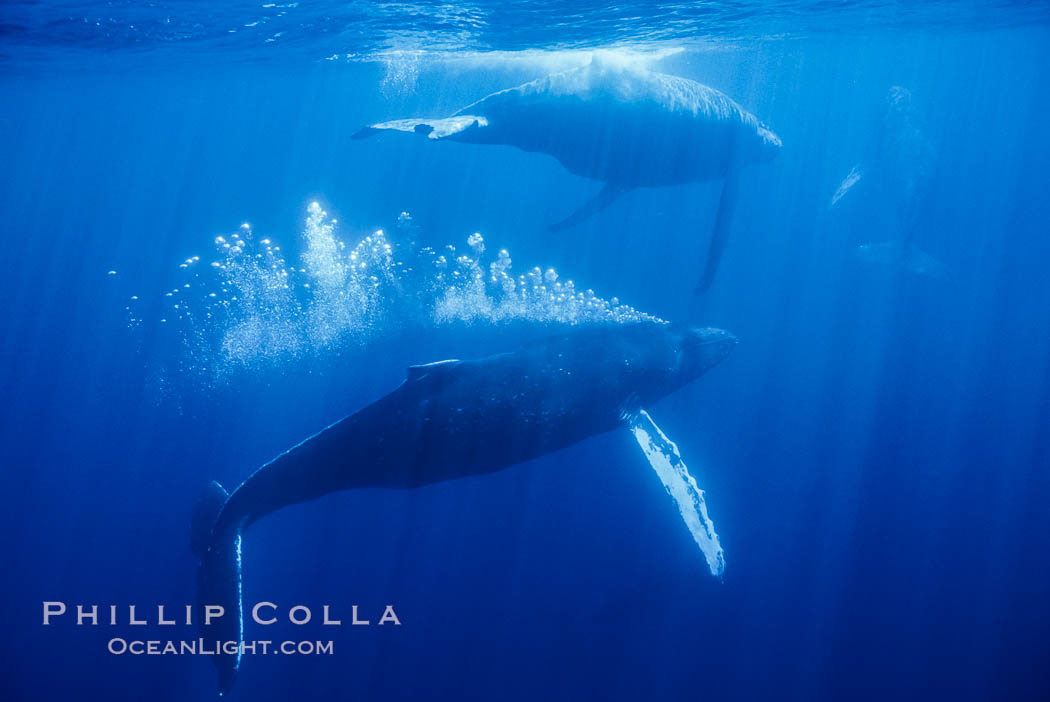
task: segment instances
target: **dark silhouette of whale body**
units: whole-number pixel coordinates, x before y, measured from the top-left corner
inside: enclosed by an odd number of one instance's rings
[[[263,466],[230,494],[213,481],[193,516],[192,546],[200,558],[198,605],[223,607],[226,614],[202,629],[208,641],[243,641],[243,612],[241,596],[241,534],[248,525],[283,507],[347,489],[369,487],[408,488],[504,469],[624,425],[634,414],[695,379],[722,360],[736,344],[735,337],[719,329],[679,329],[666,324],[644,323],[582,328],[505,353],[470,361],[446,361],[408,368],[407,378],[397,389],[362,410],[334,424]],[[240,651],[214,654],[221,693],[231,689],[240,661]]]
[[[569,217],[551,227],[554,231],[578,224],[613,203],[622,193],[638,187],[655,187],[725,179],[704,271],[696,290],[699,294],[711,285],[727,241],[742,167],[771,159],[782,145],[779,137],[725,94],[692,80],[594,59],[587,66],[547,76],[488,96],[443,119],[401,119],[367,126],[352,136],[359,139],[387,130],[417,133],[428,138],[478,144],[509,145],[526,151],[550,154],[573,174],[605,182],[603,190]]]

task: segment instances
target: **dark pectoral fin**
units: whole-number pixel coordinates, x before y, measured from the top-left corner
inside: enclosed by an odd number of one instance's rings
[[[703,272],[694,292],[698,295],[706,293],[711,286],[716,275],[722,257],[728,242],[739,184],[739,175],[735,172],[731,172],[727,177],[723,186],[720,202]]]
[[[565,219],[553,224],[548,227],[549,231],[556,232],[575,226],[585,221],[598,212],[606,208],[631,188],[619,184],[607,183],[599,193]]]
[[[199,501],[193,513],[191,524],[191,548],[194,554],[200,559],[209,547],[212,535],[212,528],[217,518],[229,496],[226,490],[217,481],[211,481],[208,485],[204,494]]]

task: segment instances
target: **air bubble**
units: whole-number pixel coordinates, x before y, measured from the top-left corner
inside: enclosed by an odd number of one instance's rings
[[[578,292],[570,279],[563,283],[553,268],[534,267],[521,272],[512,271],[512,257],[506,248],[487,258],[484,237],[478,231],[465,238],[465,247],[424,248],[412,253],[407,241],[390,242],[382,228],[352,245],[337,238],[334,221],[315,202],[307,208],[301,260],[286,263],[272,238],[260,238],[257,245],[248,235],[216,236],[214,242],[221,249],[220,260],[209,262],[212,276],[196,276],[199,296],[188,292],[179,296],[177,330],[191,359],[179,367],[205,368],[219,376],[236,368],[247,368],[363,344],[392,331],[458,322],[500,323],[516,320],[563,324],[610,323],[660,320],[613,301],[598,299],[592,291]],[[406,212],[398,218],[398,232],[407,239],[416,226]],[[180,265],[185,268],[200,259],[192,256]],[[164,294],[170,298],[179,292],[178,288]]]

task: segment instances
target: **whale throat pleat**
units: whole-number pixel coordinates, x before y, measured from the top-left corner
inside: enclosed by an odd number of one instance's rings
[[[724,573],[725,561],[723,551],[713,523],[708,515],[703,492],[689,473],[676,445],[662,432],[645,410],[640,410],[631,420],[629,426],[644,454],[668,493],[676,503],[682,518],[697,544],[704,555],[712,575],[720,576]]]

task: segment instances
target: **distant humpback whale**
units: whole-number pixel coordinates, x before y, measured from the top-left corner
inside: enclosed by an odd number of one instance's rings
[[[934,150],[926,137],[921,116],[914,106],[911,92],[900,86],[891,86],[886,95],[886,108],[864,160],[854,165],[833,194],[828,206],[829,210],[838,207],[843,200],[863,200],[867,208],[864,213],[864,222],[883,222],[897,235],[889,241],[863,244],[855,249],[855,256],[862,260],[879,263],[942,280],[948,278],[947,267],[935,258],[917,247],[913,242],[917,229],[919,207],[926,199],[934,163]]]
[[[703,273],[695,292],[702,293],[710,287],[727,243],[742,167],[771,159],[782,145],[780,139],[754,116],[720,91],[684,78],[593,60],[586,66],[554,74],[488,96],[443,119],[403,119],[373,124],[352,135],[360,139],[384,130],[412,132],[437,140],[514,146],[525,151],[548,153],[574,174],[604,182],[602,190],[569,217],[551,227],[555,231],[579,224],[633,188],[664,186],[724,179],[720,203]]]
[[[497,471],[563,448],[594,435],[633,423],[633,415],[642,415],[647,423],[640,424],[643,450],[651,451],[652,440],[667,442],[643,409],[697,378],[725,358],[737,341],[721,329],[679,329],[666,324],[641,323],[632,325],[591,327],[532,343],[515,351],[468,361],[447,361],[409,367],[406,379],[396,390],[356,413],[332,425],[264,465],[229,495],[214,481],[194,513],[190,542],[201,561],[198,573],[198,605],[220,605],[227,612],[202,633],[208,641],[243,641],[243,607],[241,595],[241,534],[247,526],[282,507],[347,489],[371,487],[414,488],[432,483]],[[220,694],[231,689],[240,661],[240,650],[212,656],[219,674]]]

